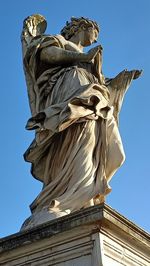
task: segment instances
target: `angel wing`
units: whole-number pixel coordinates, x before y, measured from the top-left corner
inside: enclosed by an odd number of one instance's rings
[[[44,16],[43,16],[39,14],[34,14],[30,16],[29,16],[24,20],[23,24],[23,28],[21,36],[22,45],[22,49],[23,57],[24,57],[30,44],[34,37],[44,34],[47,27],[47,22]]]
[[[29,68],[28,66],[29,54],[32,54],[33,48],[38,46],[38,43],[40,38],[45,32],[47,26],[47,22],[45,18],[41,15],[39,14],[35,14],[26,18],[23,23],[23,28],[21,36],[22,47],[22,51],[24,70],[28,92],[29,102],[29,103],[32,115],[36,115],[36,98],[37,98],[35,86],[33,77],[32,72]]]

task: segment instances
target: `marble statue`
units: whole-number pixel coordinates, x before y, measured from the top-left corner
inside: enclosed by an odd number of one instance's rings
[[[24,155],[25,160],[32,164],[31,173],[35,178],[43,183],[43,188],[41,192],[33,202],[30,207],[32,214],[23,224],[22,230],[30,228],[39,224],[104,201],[105,197],[111,190],[109,182],[116,171],[124,162],[125,156],[121,139],[118,128],[118,119],[124,96],[132,80],[137,78],[141,75],[141,71],[137,70],[128,71],[124,70],[115,77],[110,79],[105,77],[102,72],[102,61],[103,49],[101,45],[97,45],[85,53],[83,49],[88,46],[96,42],[100,30],[97,23],[87,18],[82,17],[78,18],[72,17],[70,22],[67,22],[65,26],[58,35],[46,35],[45,32],[47,24],[46,19],[41,15],[38,14],[27,17],[24,21],[22,35],[23,61],[31,112],[33,116],[27,121],[26,129],[31,130],[35,130],[35,138],[27,150]]]

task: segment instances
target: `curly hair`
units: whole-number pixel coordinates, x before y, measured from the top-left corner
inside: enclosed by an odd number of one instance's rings
[[[71,21],[69,23],[67,20],[66,25],[61,31],[61,35],[67,40],[68,40],[77,32],[84,27],[87,28],[92,27],[97,30],[98,34],[100,30],[100,29],[98,24],[94,21],[87,18],[81,17],[77,18],[73,17],[71,17]]]

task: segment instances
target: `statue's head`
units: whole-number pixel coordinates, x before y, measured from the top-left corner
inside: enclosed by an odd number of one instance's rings
[[[94,42],[96,42],[98,35],[100,29],[99,28],[98,24],[94,21],[87,18],[82,17],[78,18],[72,17],[70,22],[68,22],[67,20],[66,25],[61,31],[61,35],[67,40],[69,40],[74,36],[78,34],[80,34],[81,38],[84,39],[84,45],[82,46],[87,46]]]

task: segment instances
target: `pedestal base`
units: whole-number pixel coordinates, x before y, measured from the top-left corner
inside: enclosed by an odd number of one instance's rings
[[[55,210],[57,211],[51,211],[46,208],[44,208],[38,212],[35,212],[37,213],[31,215],[30,217],[26,219],[21,228],[21,232],[22,231],[26,230],[31,229],[36,226],[52,220],[59,218],[68,214],[70,213],[68,212],[67,214],[67,211],[63,212],[59,211]]]
[[[150,235],[147,233],[105,204],[102,205],[91,207],[57,219],[38,226],[33,229],[27,230],[4,238],[0,240],[0,265],[9,266],[48,266],[52,265],[63,266],[120,266],[124,265],[133,266],[148,266],[150,262]]]

